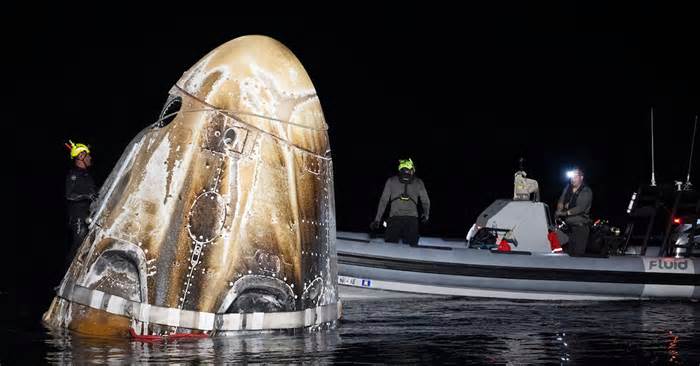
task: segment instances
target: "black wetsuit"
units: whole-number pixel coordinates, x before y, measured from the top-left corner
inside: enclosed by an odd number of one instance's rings
[[[68,222],[72,235],[72,244],[66,260],[68,263],[72,260],[87,232],[87,224],[84,220],[89,216],[91,203],[96,197],[96,187],[94,182],[87,170],[75,167],[71,168],[66,177],[65,188],[65,195],[67,202]]]

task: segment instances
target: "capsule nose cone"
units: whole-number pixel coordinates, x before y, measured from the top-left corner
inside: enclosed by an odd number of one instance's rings
[[[279,42],[271,38],[263,36],[246,36],[232,40],[215,49],[189,69],[176,84],[176,89],[214,109],[225,111],[239,120],[305,149],[320,154],[325,154],[328,148],[326,131],[327,127],[318,96],[312,82],[302,64],[289,49]]]

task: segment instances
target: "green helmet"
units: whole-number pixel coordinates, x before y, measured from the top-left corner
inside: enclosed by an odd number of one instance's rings
[[[415,170],[414,163],[413,163],[411,158],[407,159],[400,159],[399,162],[398,170],[404,169]]]

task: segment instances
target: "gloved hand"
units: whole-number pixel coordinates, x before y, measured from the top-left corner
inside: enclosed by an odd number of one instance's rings
[[[370,229],[372,230],[376,230],[380,228],[381,227],[381,223],[380,222],[375,220],[370,225]]]
[[[428,215],[422,215],[420,219],[421,223],[423,224],[427,223],[429,219]]]

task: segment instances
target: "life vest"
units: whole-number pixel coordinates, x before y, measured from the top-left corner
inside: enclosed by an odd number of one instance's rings
[[[567,186],[567,190],[566,190],[563,202],[567,205],[565,206],[567,210],[576,207],[577,199],[579,195],[583,190],[585,188],[585,184],[581,184],[581,186],[574,193],[573,188],[573,186],[569,185]]]
[[[389,203],[392,203],[397,200],[405,201],[409,201],[410,200],[417,207],[418,207],[418,203],[409,195],[408,194],[407,189],[409,182],[404,182],[404,192],[397,197],[392,199]],[[410,182],[411,183],[414,181],[412,180]]]

